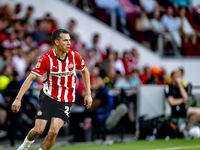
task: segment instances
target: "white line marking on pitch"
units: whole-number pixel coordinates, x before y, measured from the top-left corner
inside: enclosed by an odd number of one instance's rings
[[[176,150],[190,148],[196,148],[194,149],[199,148],[200,148],[200,146],[186,146],[184,147],[177,147],[167,148],[153,149],[145,149],[148,150]]]

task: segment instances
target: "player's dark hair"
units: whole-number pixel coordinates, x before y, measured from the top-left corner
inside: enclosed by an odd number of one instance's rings
[[[27,10],[31,10],[32,11],[34,9],[33,6],[28,6]]]
[[[55,45],[55,40],[59,40],[60,38],[60,34],[62,33],[69,34],[69,32],[67,30],[63,29],[56,29],[52,34],[52,40]]]

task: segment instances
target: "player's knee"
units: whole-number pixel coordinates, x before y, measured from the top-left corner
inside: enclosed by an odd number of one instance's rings
[[[49,134],[52,138],[57,136],[58,132],[56,129],[49,129]]]
[[[196,114],[198,117],[199,119],[200,117],[200,110],[198,110]]]
[[[36,129],[38,128],[34,128],[34,131],[36,135],[41,135],[43,133],[43,129],[40,128]]]

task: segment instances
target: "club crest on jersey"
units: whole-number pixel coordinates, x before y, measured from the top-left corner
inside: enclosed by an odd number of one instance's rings
[[[38,116],[41,116],[42,115],[42,111],[40,109],[37,113]]]
[[[81,65],[84,65],[84,63],[85,65],[84,60],[82,60]]]
[[[36,65],[36,68],[40,68],[41,64],[39,61]]]
[[[68,68],[73,68],[75,66],[73,64],[69,64]]]

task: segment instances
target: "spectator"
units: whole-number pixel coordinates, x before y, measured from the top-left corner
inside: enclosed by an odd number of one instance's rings
[[[155,66],[152,66],[151,69],[151,78],[146,81],[146,84],[156,84],[160,85],[164,84],[162,81],[161,77],[162,73],[162,71],[159,67]]]
[[[10,82],[11,82],[13,78],[12,79],[13,72],[13,68],[9,65],[7,66],[5,66],[3,70],[2,75],[0,77],[0,91],[5,90]]]
[[[97,62],[102,62],[104,57],[104,54],[102,49],[100,48],[99,43],[100,35],[97,33],[96,32],[93,36],[92,41],[92,43],[90,43],[86,46],[86,50],[95,50],[96,53],[95,54],[94,58],[96,61]]]
[[[53,20],[51,14],[50,13],[46,13],[43,19],[44,20],[48,20],[49,21]]]
[[[118,56],[118,52],[115,52],[115,61],[114,66],[116,70],[116,71],[120,72],[121,75],[125,75],[125,69],[123,63],[123,62]]]
[[[47,37],[50,35],[50,31],[49,33],[51,27],[48,21],[46,20],[40,20],[39,23],[38,28],[37,30],[33,32],[34,41],[35,41],[39,44],[41,44],[46,41]]]
[[[155,8],[159,8],[159,5],[157,1],[155,0],[139,0],[140,4],[144,10],[148,13],[152,13],[155,9]]]
[[[0,17],[5,19],[12,20],[12,13],[8,4],[6,4],[2,7],[4,8],[1,8],[0,15]]]
[[[122,60],[124,67],[125,71],[125,75],[126,74],[132,73],[133,69],[132,71],[133,67],[132,65],[133,63],[130,56],[129,52],[125,51],[123,54],[123,58]]]
[[[49,30],[50,33],[54,33],[52,32],[54,31],[58,28],[58,24],[57,20],[53,19],[50,13],[46,13],[43,19],[44,20],[46,20],[49,24],[51,26]]]
[[[17,55],[13,56],[11,64],[16,70],[19,75],[21,78],[24,77],[27,66],[26,65],[26,61],[24,57],[22,48],[20,47],[12,51],[17,51],[15,52],[16,54]]]
[[[161,68],[162,70],[162,75],[160,77],[162,86],[163,85],[167,85],[168,83],[168,77],[167,72],[165,68]]]
[[[76,33],[75,29],[77,24],[75,20],[73,19],[72,19],[68,22],[67,29],[70,34],[71,38],[73,38],[76,34]]]
[[[168,40],[175,42],[176,45],[179,49],[182,45],[181,38],[179,33],[179,29],[180,29],[176,22],[174,17],[173,16],[173,10],[172,6],[168,6],[167,9],[167,14],[163,15],[161,19],[161,20],[165,26],[169,34],[167,37],[168,37]]]
[[[104,68],[110,64],[112,65],[110,66],[114,66],[115,56],[115,52],[111,49],[108,50],[107,48],[107,54],[105,60],[103,62],[102,67]]]
[[[13,28],[10,28],[7,30],[8,34],[8,39],[7,39],[2,43],[2,47],[4,48],[11,49],[16,48],[20,46],[20,43],[18,39],[17,41],[17,37],[16,33]]]
[[[106,127],[109,128],[115,127],[116,125],[122,117],[126,114],[127,114],[127,107],[125,104],[121,104],[117,106],[115,110],[113,109],[114,101],[113,96],[111,96],[109,90],[107,89],[103,80],[99,75],[99,69],[97,66],[93,69],[92,73],[93,77],[92,86],[92,90],[95,94],[93,104],[92,111],[92,115],[93,121],[92,119],[93,125],[94,126],[98,126],[101,124],[105,123]],[[97,92],[94,92],[95,91]]]
[[[139,32],[144,32],[145,36],[145,39],[149,42],[151,43],[151,48],[154,49],[154,46],[153,39],[157,38],[153,31],[153,27],[148,17],[147,18],[147,14],[143,11],[142,13],[141,11],[140,17],[136,19],[136,30]]]
[[[150,79],[152,75],[151,76],[151,71],[149,66],[145,66],[144,69],[143,73],[144,74],[140,75],[140,79],[142,84],[145,84],[147,81],[148,80]]]
[[[17,4],[16,4],[12,15],[12,19],[17,20],[21,19],[21,11],[22,7],[20,3],[19,3]]]
[[[160,12],[157,8],[154,12],[153,17],[151,20],[151,24],[152,22],[154,32],[158,34],[162,34],[165,33],[165,28],[164,24],[160,21]]]
[[[9,24],[8,20],[0,18],[0,44],[2,44],[2,42],[8,38],[6,33],[5,30],[8,26]]]
[[[9,65],[11,61],[12,57],[11,50],[9,49],[5,49],[7,48],[3,49],[2,54],[2,56],[0,56],[0,73],[3,69],[3,68]]]
[[[113,62],[109,62],[111,63],[108,63],[106,67],[103,67],[105,71],[105,76],[103,78],[106,85],[107,89],[109,89],[109,90],[114,88],[114,85],[116,81],[116,71],[113,65]]]
[[[192,27],[188,20],[185,16],[186,11],[184,7],[181,7],[179,10],[179,17],[176,17],[176,21],[179,27],[181,32],[180,32],[183,37],[185,43],[189,43],[188,42],[190,38],[192,42],[195,46],[196,45],[197,39],[196,33],[194,29]]]
[[[13,27],[15,31],[19,31],[22,30],[22,24],[20,20],[13,20],[11,26]]]
[[[191,0],[171,0],[172,4],[173,4],[175,9],[178,10],[179,7],[182,7],[190,9],[188,10],[192,9],[191,2]]]
[[[136,105],[136,99],[137,87],[138,83],[136,83],[134,78],[132,77],[132,73],[128,72],[130,73],[126,73],[124,77],[119,78],[115,83],[114,87],[117,89],[121,89],[125,90],[125,94],[128,101],[129,111],[128,110],[129,121],[132,123],[134,123],[136,118],[135,114],[136,108],[135,109]]]
[[[171,2],[171,0],[157,0],[157,1],[160,6],[160,9],[163,13],[165,11],[168,6],[172,5]]]
[[[33,41],[33,38],[31,34],[26,34],[24,35],[24,39],[25,40],[21,41],[21,46],[23,51],[27,53],[28,52],[33,48],[37,46],[37,43]]]
[[[184,74],[184,69],[183,68],[179,68],[178,71],[180,71],[181,75],[181,83],[184,88],[186,88],[187,84],[186,86],[186,83],[183,78]],[[172,79],[170,75],[168,78],[168,83],[169,85],[172,84]]]
[[[2,94],[0,92],[0,115],[1,113],[0,118],[0,138],[3,138],[7,136],[7,132],[3,130],[6,128],[6,123],[8,114],[6,108],[7,110],[8,105]]]
[[[90,49],[86,51],[86,57],[84,59],[86,63],[87,67],[89,71],[90,73],[93,67],[94,69],[95,64],[96,66],[97,60],[95,59],[96,51],[97,50],[92,49]]]
[[[38,60],[38,58],[36,58],[40,55],[39,54],[37,50],[39,49],[35,48],[32,48],[34,49],[30,49],[32,50],[26,53],[25,54],[24,59],[25,57],[27,69],[25,70],[29,69],[30,71],[36,64]]]
[[[101,123],[105,122],[108,117],[110,114],[113,107],[113,102],[114,104],[113,97],[109,95],[108,89],[107,89],[103,80],[99,75],[99,72],[101,71],[96,71],[100,68],[96,67],[95,67],[92,72],[93,78],[92,85],[91,87],[94,94],[95,92],[95,94],[92,107],[93,113],[93,123]]]
[[[81,0],[82,4],[82,9],[87,13],[92,14],[93,12],[94,11],[90,8],[88,0]],[[71,3],[72,5],[77,6],[77,5],[80,0],[72,0]]]
[[[152,26],[153,26],[153,30],[156,35],[160,36],[158,38],[164,37],[163,38],[163,44],[165,48],[169,42],[168,38],[167,40],[167,35],[164,24],[161,22],[160,17],[160,12],[157,8],[154,12],[153,17],[151,20]],[[163,35],[161,36],[158,35]]]
[[[22,27],[22,29],[26,35],[26,33],[32,33],[33,31],[29,30],[29,26],[27,20],[21,20],[21,27]],[[34,31],[35,31],[35,30]]]
[[[133,68],[138,69],[139,69],[139,54],[136,48],[132,48],[131,52],[132,56]]]
[[[126,14],[126,18],[129,14],[139,14],[141,10],[140,7],[138,7],[132,4],[130,0],[119,0],[119,2],[123,9]]]
[[[71,43],[71,47],[73,50],[78,52],[78,54],[79,52],[82,57],[86,56],[85,55],[85,46],[80,40],[80,36],[77,34],[75,34],[73,38]]]
[[[26,20],[27,20],[29,28],[29,31],[33,31],[34,27],[34,22],[35,24],[34,20],[33,15],[32,17],[34,10],[35,9],[31,6],[28,6],[27,9],[25,16],[21,19]]]
[[[200,117],[199,119],[200,114],[200,110],[199,108],[189,107],[187,108],[185,105],[186,101],[187,103],[188,95],[184,87],[182,86],[181,81],[181,72],[179,71],[173,71],[171,75],[172,80],[172,84],[166,87],[165,92],[166,92],[166,96],[168,101],[171,106],[172,110],[172,115],[175,117],[187,117],[189,118],[189,122],[188,120],[187,125],[185,124],[181,126],[180,131],[182,131],[184,135],[185,138],[188,138],[188,130],[193,126],[195,122],[200,121]]]
[[[120,29],[124,34],[128,35],[130,34],[126,27],[127,22],[126,19],[125,13],[123,9],[118,0],[108,0],[110,1],[104,0],[95,0],[96,3],[99,8],[103,8],[107,10],[107,11],[110,16],[111,11],[114,11],[116,13],[119,18],[120,25]]]

